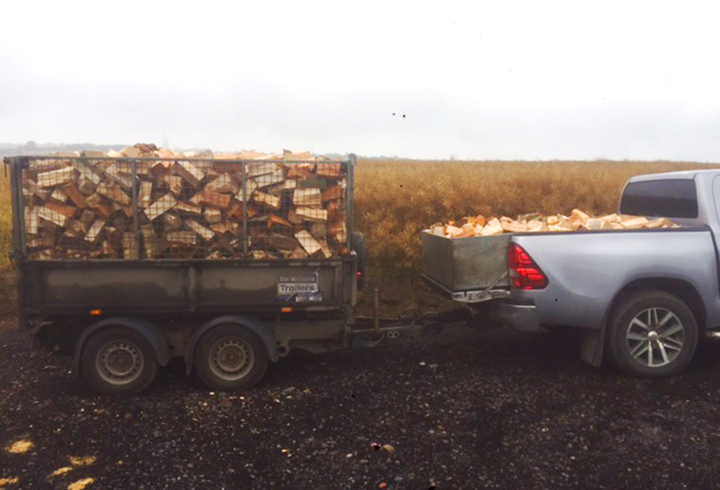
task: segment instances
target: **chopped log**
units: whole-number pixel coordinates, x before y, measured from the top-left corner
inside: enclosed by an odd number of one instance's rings
[[[74,236],[80,238],[84,237],[84,236],[87,231],[86,227],[81,221],[77,220],[69,219],[66,224],[67,230],[73,232]]]
[[[88,207],[93,208],[97,206],[102,203],[102,197],[97,193],[95,193],[86,198],[86,204]]]
[[[259,211],[256,207],[249,205],[248,204],[247,209],[248,218],[252,218],[257,215]],[[232,215],[236,217],[238,220],[243,221],[244,219],[243,212],[243,208],[241,205]]]
[[[276,215],[271,214],[268,218],[268,227],[271,227],[273,225],[278,225],[292,228],[292,223]]]
[[[152,221],[175,206],[177,202],[171,192],[162,197],[157,201],[144,210],[145,213],[149,220]]]
[[[84,194],[80,191],[72,184],[68,184],[62,188],[70,200],[74,203],[76,207],[80,208],[84,208],[86,205],[86,198]]]
[[[220,252],[216,250],[209,255],[208,254],[207,259],[214,260],[223,259],[224,257],[221,252]]]
[[[119,156],[123,157],[132,158],[138,158],[142,156],[142,153],[140,149],[135,147],[127,147],[125,148],[119,152]]]
[[[484,226],[481,232],[481,236],[491,236],[495,235],[502,234],[504,230],[499,220],[495,218],[493,218]]]
[[[304,259],[308,257],[307,253],[303,248],[298,246],[292,252],[289,256],[288,258],[293,259]]]
[[[259,191],[255,191],[253,195],[253,199],[256,203],[261,204],[277,209],[280,207],[280,198],[274,195],[268,194]]]
[[[38,188],[36,183],[33,179],[25,178],[23,181],[23,196],[26,200],[31,199],[36,192]]]
[[[589,218],[583,223],[582,228],[589,231],[592,231],[608,229],[612,229],[611,223],[603,219],[597,218]]]
[[[177,161],[173,167],[174,171],[189,183],[192,187],[197,187],[204,178],[205,176],[203,172],[197,168],[194,164],[187,161]]]
[[[182,219],[174,213],[170,212],[163,214],[163,220],[165,227],[165,229],[170,230],[176,230],[182,228]]]
[[[282,182],[285,178],[283,170],[279,169],[272,173],[253,178],[252,180],[257,183],[258,187],[261,188],[265,187]]]
[[[105,226],[106,222],[104,219],[97,219],[92,225],[85,235],[84,239],[91,243],[95,243],[102,230]]]
[[[126,260],[137,260],[138,258],[136,251],[135,244],[135,234],[131,232],[124,232],[122,238],[123,258]]]
[[[293,203],[297,206],[322,206],[322,195],[320,189],[312,188],[310,189],[296,189],[293,193]]]
[[[338,178],[342,176],[342,165],[337,163],[317,163],[315,171],[316,175],[333,178]]]
[[[109,186],[103,182],[102,182],[97,186],[96,193],[106,197],[111,200],[125,206],[129,206],[133,203],[131,197],[126,194],[120,187],[113,185]]]
[[[205,186],[205,189],[222,193],[230,193],[237,194],[240,186],[236,183],[231,174],[227,173],[219,175],[220,176]]]
[[[67,193],[64,191],[62,187],[56,187],[51,194],[50,198],[60,202],[64,204],[67,201],[68,197]]]
[[[312,173],[313,168],[308,166],[300,165],[290,165],[287,177],[293,179],[306,180],[312,178],[313,174]]]
[[[96,188],[96,184],[82,176],[78,178],[78,184],[77,182],[78,189],[82,194],[87,195],[92,194]]]
[[[79,221],[80,221],[86,231],[89,227],[90,227],[96,218],[94,212],[88,209],[87,209],[85,210],[84,210],[81,216]]]
[[[327,239],[323,239],[318,241],[321,247],[322,252],[326,259],[332,257],[332,252],[328,244]]]
[[[246,198],[250,199],[257,188],[258,190],[258,183],[253,180],[247,180],[245,184],[246,194]],[[242,188],[236,193],[236,199],[241,202],[243,201],[243,193]]]
[[[197,234],[193,231],[174,231],[166,234],[165,239],[169,242],[178,244],[195,245],[197,244]]]
[[[141,226],[141,233],[143,237],[143,245],[146,258],[153,258],[157,257],[160,253],[160,249],[159,240],[155,233],[153,225],[149,223]]]
[[[333,239],[337,243],[343,243],[347,242],[347,237],[348,237],[346,224],[343,220],[339,222],[332,222],[327,225],[327,235]]]
[[[110,241],[106,240],[102,242],[102,254],[110,258],[115,258],[117,257],[117,253]]]
[[[326,238],[326,224],[321,222],[311,223],[309,230],[310,234],[320,242]]]
[[[648,218],[642,217],[635,217],[637,218],[628,219],[621,221],[622,227],[626,229],[641,229],[646,226],[649,222]]]
[[[75,169],[72,167],[64,167],[59,169],[40,173],[37,176],[37,186],[41,188],[57,186],[61,186],[72,182],[75,177]]]
[[[278,184],[273,185],[267,188],[265,191],[270,194],[279,194],[285,191],[293,190],[297,188],[297,181],[293,179],[287,179],[282,182]]]
[[[204,210],[204,215],[207,222],[211,224],[219,222],[222,218],[222,214],[220,210],[212,208],[208,208]]]
[[[95,186],[100,183],[100,177],[90,165],[84,160],[73,160],[73,167],[80,175],[78,178],[78,187],[83,194],[90,194],[95,190]]]
[[[279,168],[276,163],[253,163],[247,165],[248,177],[251,178],[258,177],[269,174],[275,173]]]
[[[324,203],[328,201],[332,201],[337,199],[341,199],[343,196],[343,189],[339,186],[334,186],[329,188],[322,193],[322,202]]]
[[[25,233],[32,235],[37,235],[38,231],[39,224],[38,207],[25,207],[24,211],[25,229]]]
[[[549,231],[557,232],[561,232],[574,231],[574,227],[572,223],[567,217],[563,216],[559,216],[556,224],[550,224],[550,220],[548,220],[548,225]]]
[[[290,209],[288,212],[288,221],[295,225],[302,225],[304,222],[302,218],[298,217],[295,211],[295,209]]]
[[[117,166],[117,164],[113,164],[105,170],[105,174],[112,180],[127,190],[131,190],[133,183],[133,178],[126,174],[120,172]]]
[[[550,230],[546,224],[539,220],[533,220],[528,223],[528,231],[531,232],[546,232]]]
[[[153,183],[150,181],[141,181],[138,196],[138,205],[140,209],[145,209],[150,205],[151,201],[152,189]]]
[[[186,220],[185,225],[190,229],[202,237],[204,240],[209,241],[215,236],[215,232],[203,226],[196,221],[192,220]]]
[[[176,175],[167,175],[167,174],[163,176],[163,181],[167,184],[170,191],[177,196],[182,192],[183,186],[183,177]]]
[[[338,221],[346,219],[343,214],[344,212],[341,205],[339,201],[329,201],[325,207],[328,212],[328,220],[333,221]]]
[[[649,229],[668,228],[673,227],[675,224],[666,218],[658,218],[648,222],[645,226],[645,228]]]
[[[231,195],[223,194],[208,189],[204,189],[190,199],[191,204],[202,204],[225,209],[229,207],[231,199]]]
[[[112,212],[112,208],[104,203],[100,203],[93,207],[93,208],[102,218],[107,220]]]
[[[323,209],[319,209],[306,207],[297,207],[295,210],[295,215],[299,218],[310,221],[328,221],[328,211]]]
[[[291,251],[295,250],[299,245],[297,239],[291,236],[284,235],[278,234],[272,234],[267,237],[267,241],[270,246],[280,250]]]
[[[202,215],[202,208],[191,204],[180,201],[178,201],[175,206],[176,210],[190,214],[198,215]]]
[[[211,230],[219,234],[222,234],[233,231],[233,224],[226,220],[211,224],[210,227]]]
[[[135,174],[137,175],[146,176],[150,174],[151,167],[151,163],[147,161],[135,161]],[[114,164],[118,172],[132,176],[133,170],[133,162],[125,161],[118,161],[114,163]]]
[[[300,244],[310,257],[317,252],[322,250],[322,247],[318,241],[306,230],[302,230],[294,235]]]
[[[58,203],[53,201],[48,201],[50,202],[45,203],[45,208],[51,210],[69,218],[73,217],[78,210],[73,206]]]
[[[504,231],[512,233],[519,232],[525,232],[528,230],[527,225],[510,219],[509,218],[505,220],[501,219],[500,222],[502,227]]]

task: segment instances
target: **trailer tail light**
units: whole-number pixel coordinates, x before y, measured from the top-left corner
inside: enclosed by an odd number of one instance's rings
[[[515,243],[511,243],[508,250],[508,262],[512,287],[517,289],[530,290],[544,289],[548,284],[548,280],[544,273],[524,249]]]

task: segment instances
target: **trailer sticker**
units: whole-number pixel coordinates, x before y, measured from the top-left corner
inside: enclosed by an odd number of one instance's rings
[[[320,294],[319,287],[318,272],[298,275],[282,275],[278,277],[276,301],[314,302],[322,301],[322,295]]]

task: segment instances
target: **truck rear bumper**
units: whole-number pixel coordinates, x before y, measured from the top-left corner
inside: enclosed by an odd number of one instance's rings
[[[536,312],[536,308],[534,304],[519,304],[506,301],[497,302],[490,307],[490,317],[493,322],[522,331],[532,332],[540,329],[539,319]]]

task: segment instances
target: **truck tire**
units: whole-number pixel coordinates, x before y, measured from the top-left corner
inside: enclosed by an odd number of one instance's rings
[[[155,352],[150,342],[141,334],[131,329],[124,327],[108,327],[101,330],[91,336],[83,348],[80,361],[81,370],[85,378],[94,389],[101,393],[108,395],[127,395],[139,393],[147,388],[155,379],[158,368]]]
[[[363,289],[366,281],[367,251],[363,234],[359,232],[354,232],[352,236],[352,249],[357,253],[358,267],[358,271],[360,274],[357,281],[358,290]]]
[[[677,375],[688,365],[694,354],[698,342],[699,330],[693,313],[683,301],[673,295],[660,291],[644,291],[630,296],[615,309],[610,318],[608,336],[610,355],[615,365],[628,374],[643,377],[659,377]]]
[[[268,362],[268,355],[267,348],[260,337],[255,333],[241,325],[231,324],[223,324],[215,327],[202,335],[198,342],[194,356],[194,363],[198,376],[209,388],[222,391],[227,390],[249,389],[261,379],[267,370]]]

